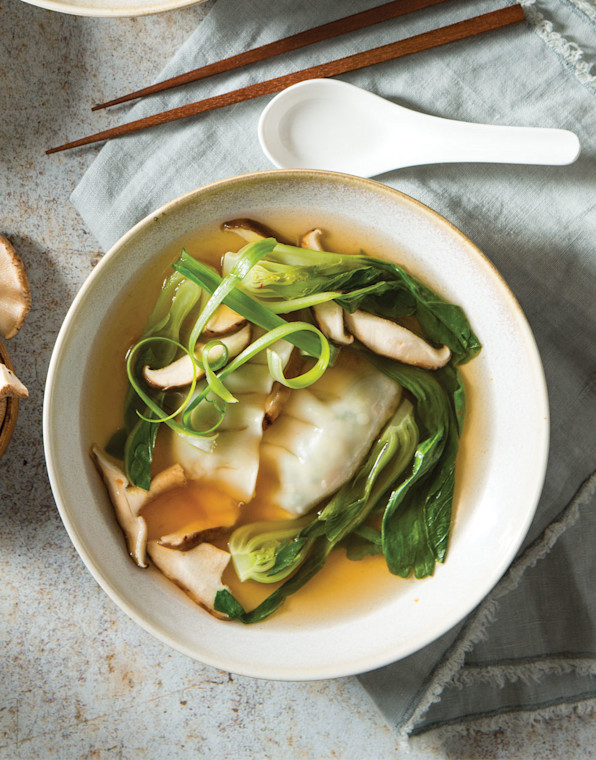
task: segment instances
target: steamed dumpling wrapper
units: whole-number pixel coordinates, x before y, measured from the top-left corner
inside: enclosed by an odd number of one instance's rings
[[[382,427],[396,409],[401,396],[401,387],[360,357],[347,351],[343,351],[335,366],[328,369],[321,379],[306,389],[294,390],[277,421],[265,431],[261,447],[262,464],[273,476],[273,485],[270,496],[276,505],[299,516],[340,488],[355,473]]]
[[[254,494],[260,459],[260,451],[266,402],[274,381],[269,372],[266,352],[262,351],[226,378],[225,385],[238,400],[238,404],[228,404],[223,422],[219,428],[217,437],[213,443],[205,447],[205,441],[177,434],[172,436],[172,456],[174,461],[182,465],[189,480],[200,480],[216,486],[240,502],[249,502]],[[280,340],[271,347],[281,357],[283,365],[287,363],[294,346],[286,341]],[[262,334],[255,330],[254,339]]]

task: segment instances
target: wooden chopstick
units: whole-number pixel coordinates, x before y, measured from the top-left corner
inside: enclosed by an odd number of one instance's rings
[[[92,107],[94,111],[169,89],[218,74],[230,71],[286,53],[354,31],[365,28],[420,10],[446,2],[448,0],[393,0],[386,4],[327,23],[204,66]]]
[[[525,17],[521,6],[516,4],[505,8],[369,50],[279,77],[140,119],[47,150],[46,155],[128,134],[269,94],[278,92],[293,84],[310,79],[331,77],[458,41],[512,25],[523,21]]]

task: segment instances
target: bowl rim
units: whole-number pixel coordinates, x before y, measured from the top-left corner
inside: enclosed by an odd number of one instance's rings
[[[424,648],[463,620],[488,596],[510,566],[527,534],[535,514],[544,483],[549,449],[549,412],[547,388],[543,366],[533,333],[520,305],[501,274],[490,260],[458,227],[422,202],[400,191],[373,180],[325,170],[295,169],[275,169],[248,173],[216,181],[190,191],[166,203],[140,220],[112,245],[86,279],[70,306],[57,336],[48,369],[44,395],[43,414],[43,432],[44,450],[49,479],[56,506],[69,536],[84,564],[98,584],[116,605],[146,631],[175,650],[207,665],[227,671],[228,667],[216,658],[197,654],[192,648],[178,642],[157,624],[146,619],[113,588],[89,555],[64,504],[50,441],[51,412],[54,384],[63,346],[72,327],[71,322],[79,303],[94,284],[96,277],[121,248],[157,219],[197,196],[225,187],[266,178],[322,178],[340,183],[353,183],[414,205],[421,212],[444,225],[490,269],[518,320],[527,349],[531,352],[532,364],[536,374],[535,400],[541,411],[541,424],[540,447],[534,451],[537,475],[532,491],[532,498],[523,521],[519,525],[507,552],[503,552],[499,562],[494,565],[489,581],[466,605],[466,611],[439,631],[428,635],[396,657],[388,653],[363,658],[351,667],[320,667],[314,672],[296,674],[296,670],[273,665],[266,674],[248,664],[230,670],[239,675],[283,681],[319,680],[360,674],[396,662]]]
[[[64,0],[23,0],[23,2],[52,11],[73,15],[91,17],[106,17],[110,18],[119,17],[133,17],[157,14],[175,10],[202,3],[205,0],[151,0],[151,7],[144,8],[120,7],[94,8],[83,7]]]

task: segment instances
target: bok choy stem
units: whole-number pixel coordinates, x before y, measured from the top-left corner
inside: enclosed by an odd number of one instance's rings
[[[295,570],[293,575],[252,611],[246,612],[227,590],[218,591],[214,608],[246,623],[258,622],[275,612],[287,597],[303,586],[324,564],[329,553],[344,537],[357,528],[364,522],[380,498],[402,473],[410,462],[418,440],[418,431],[414,418],[413,405],[405,399],[375,442],[368,457],[361,470],[330,500],[326,506],[287,542],[279,544],[273,564],[268,557],[268,570],[272,577],[280,578]],[[270,531],[255,535],[256,530],[251,533],[252,550],[258,553],[258,547],[270,547]],[[238,545],[234,533],[228,545],[233,557]],[[238,530],[248,530],[249,525]]]
[[[243,292],[240,288],[236,288],[227,294],[223,299],[223,303],[244,317],[250,322],[267,331],[288,324],[283,318],[274,313],[265,305]],[[180,257],[173,265],[174,269],[197,284],[208,292],[213,294],[223,279],[210,267],[195,259],[183,250]],[[316,335],[297,333],[287,338],[291,343],[310,356],[318,358],[320,354],[320,342]],[[331,358],[333,359],[337,350],[331,347]]]
[[[326,301],[332,292],[341,291],[341,295],[335,299],[344,308],[351,312],[359,308],[393,319],[410,314],[415,315],[427,340],[449,346],[456,364],[468,361],[478,353],[481,346],[460,306],[448,302],[399,265],[363,254],[349,255],[316,251],[278,243],[270,253],[263,257],[239,286],[244,292],[277,310],[299,298],[303,304],[324,294]],[[231,267],[238,254],[225,254],[224,266]]]
[[[315,326],[305,322],[287,322],[260,305],[248,310],[269,331],[246,349],[223,369],[217,372],[222,365],[221,358],[210,362],[209,351],[219,341],[211,341],[202,348],[200,362],[195,355],[196,344],[207,324],[220,304],[235,296],[238,285],[260,259],[272,251],[277,243],[274,239],[264,239],[246,246],[238,253],[233,267],[223,279],[214,272],[182,252],[179,262],[181,268],[166,281],[145,329],[142,340],[129,352],[126,365],[130,386],[126,402],[129,431],[124,448],[125,469],[131,482],[146,489],[150,486],[151,465],[158,426],[163,423],[179,434],[202,437],[215,435],[225,416],[226,404],[238,402],[223,383],[223,379],[261,351],[266,349],[269,369],[273,379],[291,388],[302,388],[316,381],[328,366],[333,351],[325,337]],[[162,366],[172,361],[176,352],[187,352],[193,364],[193,379],[185,400],[174,412],[169,413],[161,407],[165,395],[145,385],[141,368],[147,364],[153,367]],[[281,359],[271,348],[275,342],[285,338],[301,346],[317,359],[315,365],[298,377],[285,379]],[[187,346],[183,346],[178,339],[185,320],[205,288],[211,295],[192,327]],[[193,412],[202,401],[207,401],[217,408],[217,418],[208,430],[198,430],[193,425]],[[204,370],[206,379],[203,389],[195,396],[197,370],[199,366]],[[240,299],[244,307],[253,305],[245,297]],[[224,363],[229,356],[224,345]]]
[[[149,410],[131,385],[126,393],[124,415],[126,434],[123,456],[125,473],[131,483],[146,490],[150,488],[151,467],[158,425],[139,418],[138,413],[148,416]],[[201,297],[201,288],[175,271],[166,280],[143,332],[142,338],[157,337],[167,338],[175,343],[179,340],[181,328],[186,318]],[[138,354],[134,370],[135,379],[142,384],[141,370],[146,363],[154,367],[165,366],[173,360],[176,350],[175,345],[163,343],[158,352],[147,344]],[[158,404],[164,396],[159,392],[152,392],[151,396]]]

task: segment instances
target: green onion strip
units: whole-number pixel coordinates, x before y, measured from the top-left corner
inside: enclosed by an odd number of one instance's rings
[[[211,341],[203,347],[201,352],[202,360],[202,364],[208,385],[208,389],[226,403],[237,403],[238,401],[225,386],[219,377],[215,374],[215,370],[222,366],[227,362],[229,353],[227,348],[222,341]],[[217,367],[211,364],[209,358],[209,351],[217,345],[221,345],[224,350],[224,361],[217,360]]]
[[[317,381],[323,374],[327,368],[330,360],[330,345],[325,336],[314,326],[305,322],[293,322],[278,326],[255,341],[229,363],[221,372],[215,376],[220,382],[228,375],[235,371],[263,350],[267,350],[267,359],[270,373],[273,379],[290,388],[295,389],[305,388]],[[279,354],[269,348],[278,341],[296,333],[305,331],[315,333],[320,339],[320,354],[314,366],[299,376],[289,379],[283,375],[283,363]],[[191,427],[190,416],[196,408],[207,396],[212,389],[208,384],[185,409],[182,417],[183,425]],[[207,376],[208,357],[204,355],[203,359]]]
[[[271,311],[276,314],[285,314],[294,312],[301,309],[326,303],[332,300],[340,298],[344,294],[340,291],[326,291],[310,295],[291,299],[272,301],[263,299],[261,302]]]
[[[241,282],[255,264],[272,251],[277,244],[275,238],[268,238],[247,245],[239,251],[239,258],[227,276],[221,282],[211,296],[201,313],[191,332],[188,349],[191,355],[194,355],[194,350],[199,337],[210,319],[229,293]]]
[[[155,341],[167,342],[174,345],[185,353],[189,352],[182,344],[170,338],[158,336],[154,336],[143,339],[132,348],[127,358],[126,368],[129,381],[134,390],[156,417],[152,418],[145,417],[141,412],[137,410],[138,417],[147,422],[154,424],[165,423],[173,430],[178,433],[187,434],[203,437],[212,433],[222,422],[225,411],[221,411],[221,418],[215,426],[207,430],[201,431],[196,431],[179,424],[174,420],[186,407],[190,401],[195,390],[197,381],[197,364],[193,360],[193,379],[185,399],[178,409],[169,415],[145,392],[135,378],[132,365],[134,357],[140,348],[150,342]]]
[[[200,361],[195,353],[197,342],[205,327],[217,308],[237,286],[259,260],[271,252],[277,243],[271,238],[249,244],[241,250],[239,258],[234,266],[213,292],[191,331],[187,347],[172,339],[159,336],[146,337],[134,346],[127,357],[126,369],[131,386],[155,417],[149,418],[137,411],[137,415],[146,422],[153,424],[165,423],[176,433],[201,437],[212,435],[223,422],[227,405],[238,401],[222,382],[225,377],[237,370],[263,350],[267,350],[267,361],[270,373],[274,380],[292,389],[305,388],[317,381],[328,367],[331,356],[330,343],[317,327],[305,322],[282,323],[256,340],[222,369],[229,357],[228,349],[222,341],[212,340],[202,347]],[[172,344],[189,356],[193,365],[193,380],[182,404],[170,415],[154,401],[136,380],[133,370],[133,360],[139,349],[151,341],[162,341]],[[316,334],[321,345],[315,364],[301,375],[290,379],[284,376],[284,367],[280,355],[271,347],[280,340],[305,332]],[[216,421],[208,430],[198,430],[193,427],[191,416],[202,401],[213,404],[219,414]],[[197,368],[205,371],[206,386],[193,399],[197,385]],[[223,354],[212,361],[208,356],[215,346],[223,347]],[[174,419],[181,414],[181,423]]]

